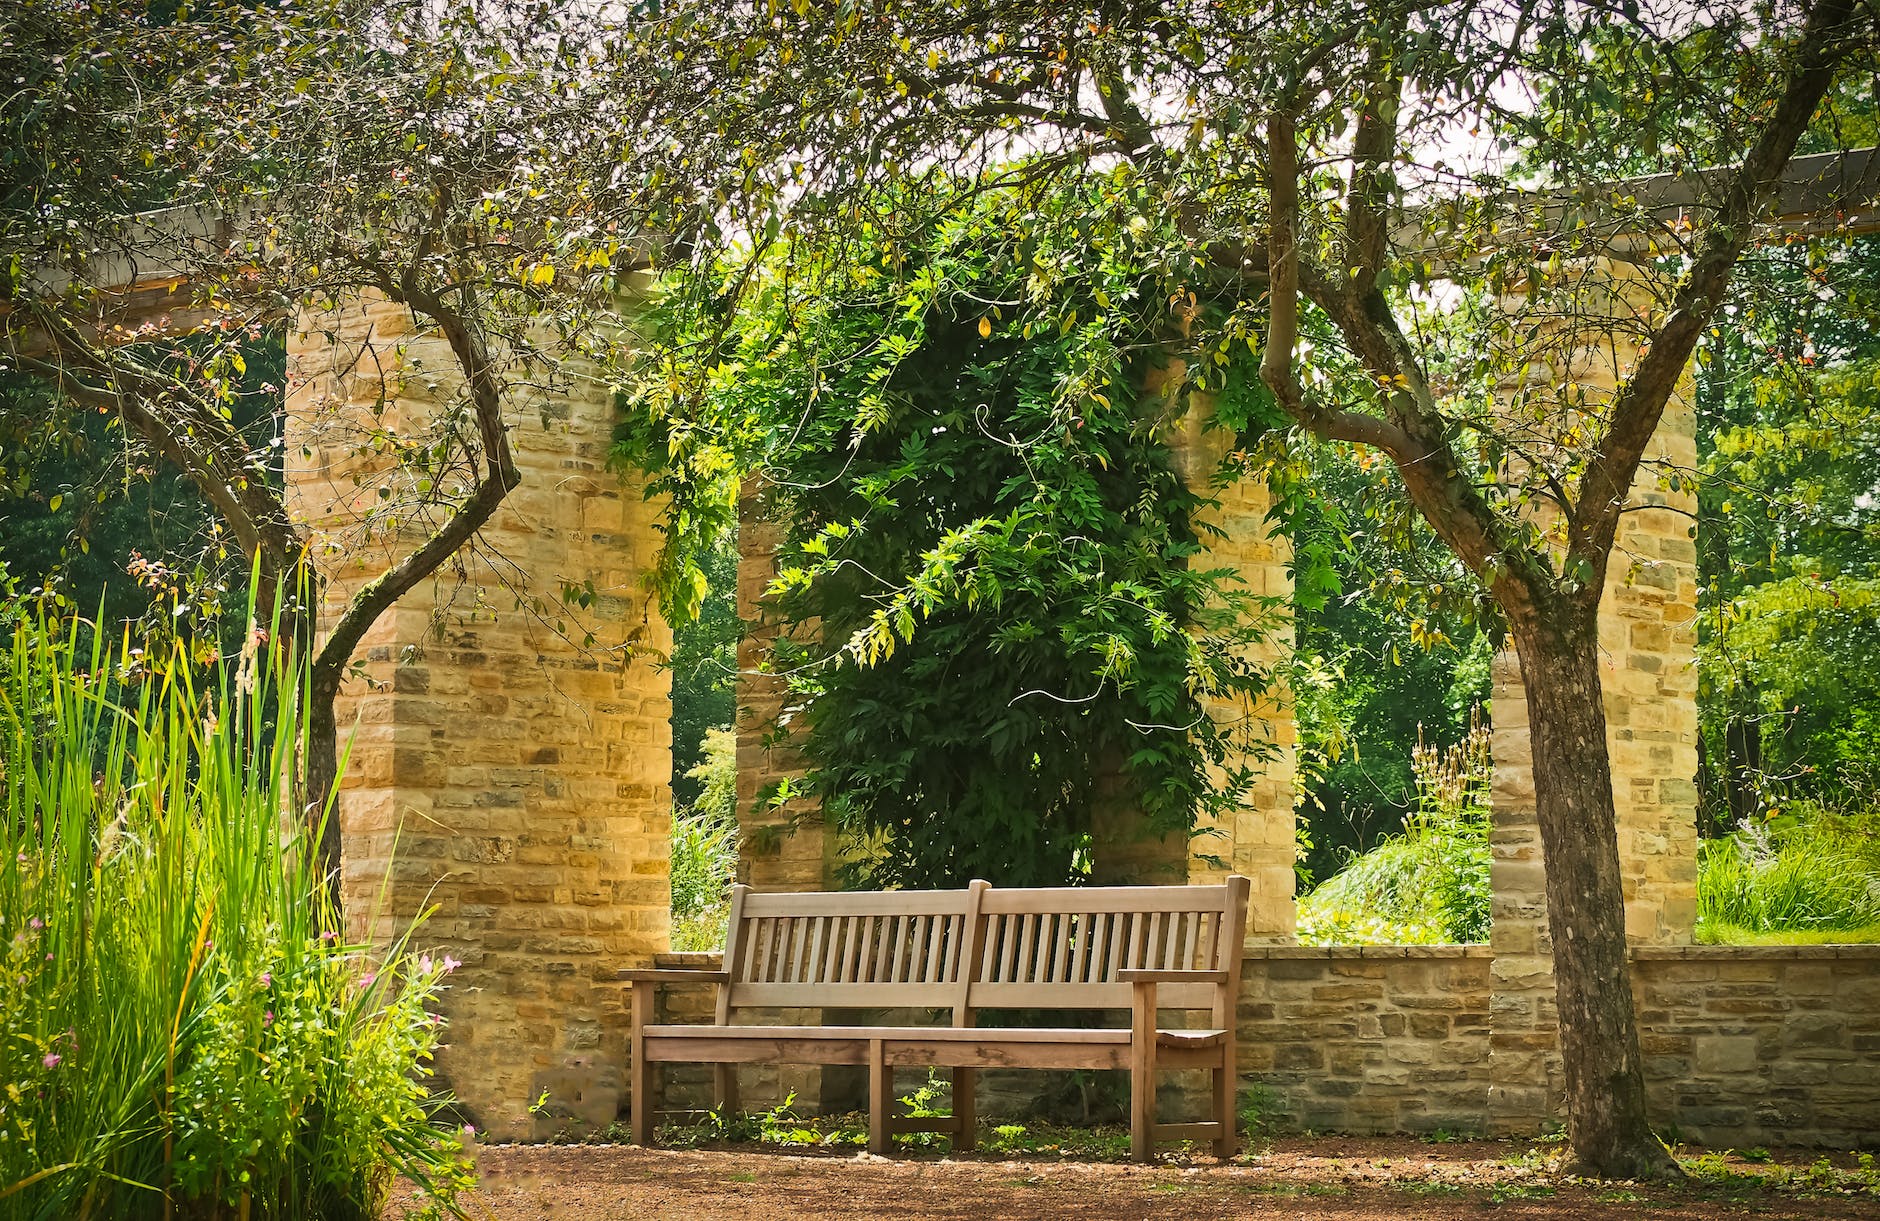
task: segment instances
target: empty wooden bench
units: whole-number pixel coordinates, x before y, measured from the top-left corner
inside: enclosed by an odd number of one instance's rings
[[[1223,1157],[1235,1148],[1235,1014],[1249,882],[1235,875],[1219,886],[999,889],[975,880],[966,890],[830,893],[755,893],[740,885],[732,893],[724,970],[621,970],[632,986],[631,1123],[634,1142],[649,1145],[653,1128],[652,1067],[663,1062],[713,1063],[718,1106],[736,1108],[734,1065],[753,1062],[868,1066],[870,1150],[885,1154],[893,1132],[949,1131],[957,1149],[971,1149],[974,1137],[973,1073],[981,1068],[1128,1069],[1131,1076],[1131,1156],[1148,1161],[1158,1140],[1208,1140]],[[942,1120],[891,1117],[893,1067],[943,1067],[953,1069],[954,1114]],[[1183,1069],[1212,1070],[1211,1118],[1204,1122],[1159,1124],[1155,1117],[1155,1073]],[[751,1021],[751,1011],[779,1008],[941,1010],[933,1025],[779,1025]],[[1127,1011],[1130,1019],[1092,1028],[978,1026],[977,1015],[986,1010]],[[656,988],[676,982],[717,986],[714,1023],[656,1024]],[[1158,1027],[1160,1010],[1207,1011],[1207,1026],[1197,1029]]]

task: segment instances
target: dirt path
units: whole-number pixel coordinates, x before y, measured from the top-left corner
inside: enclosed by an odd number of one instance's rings
[[[1813,1191],[1764,1186],[1761,1178],[1806,1172],[1812,1153],[1757,1164],[1712,1157],[1700,1181],[1675,1189],[1565,1183],[1544,1169],[1546,1151],[1497,1141],[1434,1146],[1411,1139],[1321,1139],[1278,1142],[1234,1162],[1144,1167],[1113,1162],[926,1158],[879,1159],[851,1154],[792,1153],[751,1146],[708,1150],[647,1150],[617,1146],[487,1147],[478,1158],[484,1183],[470,1214],[505,1221],[833,1221],[1052,1221],[1056,1219],[1201,1221],[1282,1216],[1296,1221],[1432,1221],[1453,1219],[1673,1218],[1685,1221],[1746,1217],[1871,1220],[1880,1217],[1880,1194],[1850,1178],[1818,1175]]]

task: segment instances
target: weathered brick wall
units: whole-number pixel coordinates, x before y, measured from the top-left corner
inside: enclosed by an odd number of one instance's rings
[[[368,635],[338,707],[342,735],[352,732],[351,756],[340,794],[346,898],[355,917],[374,911],[383,892],[399,922],[435,904],[416,941],[463,961],[442,1001],[452,1031],[436,1067],[478,1125],[510,1137],[538,1134],[571,1122],[610,1123],[622,1099],[628,1006],[613,971],[650,962],[669,942],[670,707],[668,678],[642,650],[669,651],[670,635],[639,581],[657,543],[652,505],[605,466],[615,413],[610,389],[578,375],[512,406],[510,434],[523,480],[482,534],[479,550],[413,590]],[[388,538],[365,530],[382,482],[404,477],[368,450],[373,425],[410,430],[454,392],[458,368],[439,336],[414,329],[409,313],[377,298],[306,317],[291,339],[287,484],[299,515],[316,529],[316,559],[330,576],[329,611],[419,538],[409,524]],[[559,604],[562,583],[592,583],[598,598],[586,620]],[[550,1104],[537,1118],[527,1108],[547,1089]]]
[[[1634,952],[1634,979],[1653,1122],[1694,1143],[1738,1146],[1789,1144],[1845,1149],[1880,1147],[1880,945],[1796,947],[1642,947]]]
[[[1487,1013],[1499,1001],[1487,946],[1443,947],[1251,948],[1246,962],[1239,1023],[1243,1080],[1259,1089],[1262,1112],[1283,1126],[1358,1133],[1501,1130],[1527,1136],[1558,1119],[1532,1084],[1533,1058],[1506,1054],[1491,1034]],[[1682,1140],[1714,1146],[1795,1145],[1842,1149],[1880,1147],[1880,945],[1798,947],[1641,946],[1634,950],[1632,971],[1653,1123]],[[1510,1100],[1528,1100],[1528,1110],[1515,1111]]]

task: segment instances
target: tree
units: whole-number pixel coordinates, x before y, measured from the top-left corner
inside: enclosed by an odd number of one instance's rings
[[[549,3],[322,0],[293,8],[216,2],[174,11],[33,2],[0,18],[0,60],[31,87],[7,95],[11,174],[0,202],[0,267],[5,273],[0,365],[55,386],[69,408],[107,417],[133,462],[159,461],[194,482],[259,576],[262,614],[282,624],[274,644],[312,658],[302,800],[330,877],[339,867],[338,820],[323,818],[338,763],[334,702],[354,650],[372,624],[407,591],[461,555],[519,480],[506,424],[585,366],[606,367],[619,339],[611,313],[625,275],[647,258],[635,235],[670,229],[689,206],[688,156],[710,156],[709,135],[687,141],[682,123],[711,85],[653,50],[651,18],[611,31]],[[389,564],[318,626],[324,563],[283,489],[280,415],[262,430],[245,429],[230,408],[249,344],[271,327],[339,328],[342,312],[373,296],[395,304],[447,344],[457,375],[428,417],[404,421],[377,408],[326,422],[342,430],[369,509],[346,546],[384,551]],[[171,285],[168,329],[126,330],[124,320],[148,298],[122,292],[128,280]],[[377,356],[336,342],[333,378],[349,375],[341,362]]]
[[[1733,324],[1711,343],[1698,372],[1702,530],[1699,635],[1703,761],[1699,780],[1708,828],[1723,831],[1795,797],[1824,795],[1831,788],[1863,787],[1880,675],[1867,642],[1871,634],[1870,583],[1880,572],[1880,507],[1873,502],[1874,472],[1880,464],[1880,346],[1872,329],[1880,276],[1880,241],[1870,236],[1842,243],[1800,242],[1771,250],[1726,307]]]
[[[1629,975],[1595,626],[1619,525],[1668,401],[1777,192],[1795,146],[1844,67],[1872,62],[1876,15],[1858,0],[1641,12],[1637,6],[1426,3],[1186,6],[906,0],[829,4],[800,0],[789,13],[734,6],[687,32],[686,57],[713,60],[770,108],[742,138],[778,184],[762,202],[788,205],[797,228],[838,236],[868,227],[900,240],[925,224],[896,202],[945,175],[1038,179],[1120,173],[1148,215],[1174,215],[1197,281],[1239,285],[1242,304],[1218,323],[1174,337],[1197,389],[1209,386],[1215,355],[1252,341],[1278,405],[1306,432],[1386,454],[1409,498],[1496,604],[1527,678],[1573,1152],[1582,1170],[1619,1177],[1676,1173],[1648,1126]],[[1675,174],[1683,200],[1606,183],[1616,144],[1635,162]],[[1597,259],[1645,264],[1633,287],[1652,301],[1623,303],[1587,273]],[[1131,241],[1126,227],[1066,232],[1040,265]],[[1604,349],[1617,385],[1608,395],[1581,389],[1588,353]],[[743,228],[761,234],[774,220],[757,214]]]

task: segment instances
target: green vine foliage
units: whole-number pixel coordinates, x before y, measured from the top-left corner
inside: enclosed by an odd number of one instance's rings
[[[1004,884],[1064,883],[1087,876],[1093,814],[1103,802],[1141,810],[1146,833],[1189,832],[1209,810],[1235,805],[1264,746],[1255,717],[1209,719],[1201,701],[1214,696],[1251,706],[1270,682],[1252,648],[1273,629],[1279,608],[1202,563],[1195,516],[1208,502],[1173,469],[1165,436],[1201,387],[1247,442],[1268,424],[1251,341],[1234,353],[1184,350],[1181,316],[1207,306],[1181,289],[1181,267],[1140,253],[1171,246],[1127,190],[1065,197],[1017,188],[964,194],[941,226],[909,236],[884,233],[868,251],[774,247],[755,265],[726,271],[747,279],[744,310],[729,324],[670,307],[668,343],[631,410],[620,453],[652,469],[672,502],[669,543],[699,535],[728,497],[715,480],[733,468],[758,472],[768,511],[788,526],[771,597],[790,625],[777,652],[799,709],[788,730],[812,766],[806,789],[852,838],[851,881],[876,885],[944,886],[980,876]],[[1045,258],[1068,229],[1087,234],[1087,256],[1073,263]],[[682,559],[669,564],[675,604],[689,595]]]

